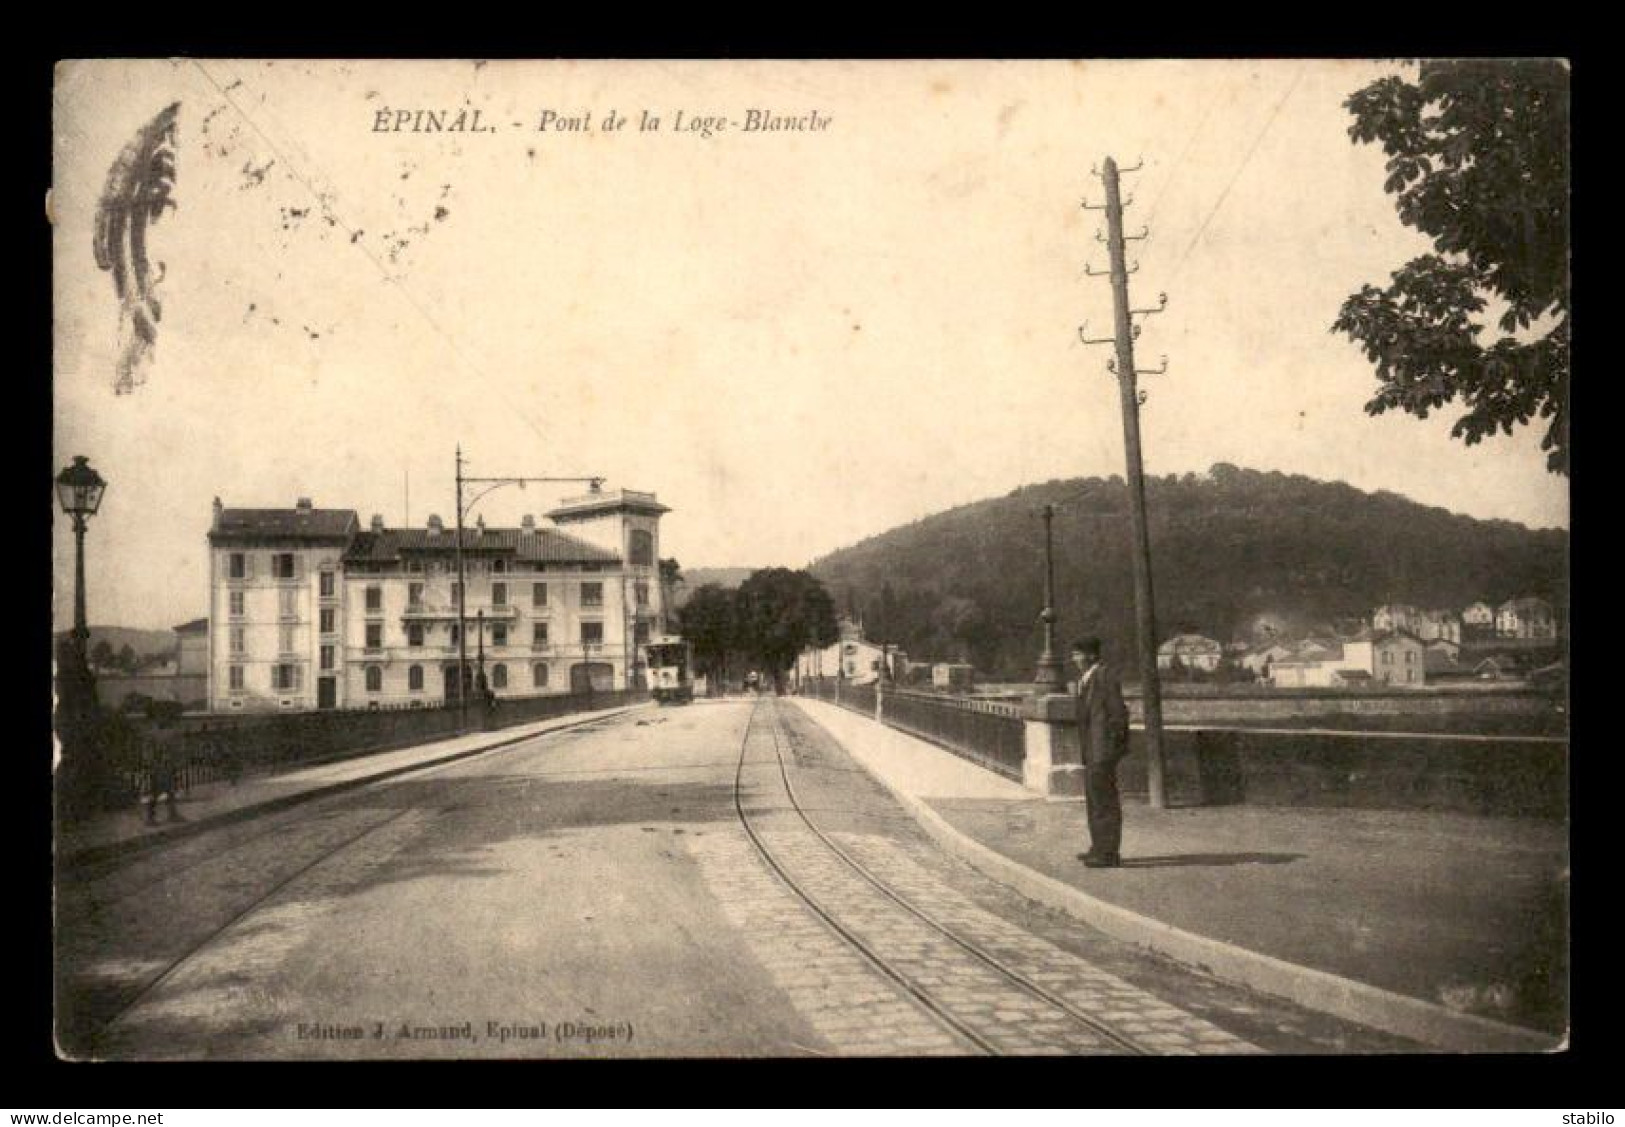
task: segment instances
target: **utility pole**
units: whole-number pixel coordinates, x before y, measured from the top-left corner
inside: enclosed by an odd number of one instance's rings
[[[1114,300],[1114,337],[1096,341],[1083,336],[1084,344],[1114,343],[1116,356],[1107,368],[1116,375],[1120,393],[1132,527],[1131,551],[1135,588],[1150,802],[1154,808],[1166,808],[1165,772],[1160,687],[1156,658],[1157,636],[1138,411],[1146,395],[1137,388],[1137,375],[1166,373],[1167,361],[1156,370],[1136,370],[1132,343],[1141,330],[1132,321],[1133,314],[1155,314],[1167,306],[1165,293],[1156,308],[1132,309],[1129,302],[1127,275],[1138,270],[1138,262],[1131,269],[1126,263],[1125,242],[1143,239],[1150,233],[1144,228],[1137,236],[1124,234],[1119,171],[1138,172],[1139,165],[1120,171],[1113,158],[1107,157],[1101,172],[1106,198],[1103,206],[1083,205],[1087,210],[1105,210],[1108,230],[1105,241],[1111,265],[1108,272],[1086,270],[1091,276],[1109,272]]]
[[[564,477],[530,476],[470,477],[463,474],[464,461],[459,443],[456,449],[456,480],[457,538],[456,549],[458,580],[457,616],[458,620],[458,683],[459,729],[466,727],[467,716],[468,674],[465,607],[467,594],[464,555],[464,519],[467,511],[488,493],[505,485],[518,485],[522,490],[528,483],[586,483],[594,493],[601,489],[605,477],[584,475]],[[464,484],[476,484],[484,487],[464,504]],[[483,676],[483,620],[481,626],[481,671]]]

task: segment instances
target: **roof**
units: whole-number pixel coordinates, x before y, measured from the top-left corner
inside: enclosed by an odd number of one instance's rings
[[[359,526],[356,511],[349,509],[294,508],[290,509],[221,509],[210,533],[210,541],[222,541],[236,538],[323,541],[346,541]]]
[[[1544,609],[1549,612],[1552,608],[1551,603],[1546,599],[1530,596],[1526,596],[1508,600],[1500,605],[1499,610],[1509,610]]]
[[[554,529],[488,528],[484,530],[464,529],[461,543],[465,552],[497,553],[521,561],[555,563],[617,563],[621,558],[612,552]],[[450,554],[456,551],[458,536],[454,529],[431,536],[427,529],[387,529],[381,532],[369,531],[356,534],[344,557],[345,562],[390,562],[400,560],[403,554]]]
[[[654,493],[622,489],[607,491],[600,490],[567,499],[546,514],[548,518],[560,523],[604,515],[614,512],[626,511],[657,516],[670,511],[669,507],[659,503]]]
[[[1183,650],[1209,653],[1214,652],[1222,652],[1223,646],[1216,640],[1196,634],[1179,634],[1168,639],[1158,647],[1159,651],[1169,653]]]
[[[205,617],[201,617],[173,627],[171,629],[176,633],[195,633],[208,631],[209,619]]]
[[[1400,629],[1402,630],[1389,631],[1374,635],[1372,639],[1373,645],[1380,645],[1403,641],[1407,641],[1425,646],[1423,640],[1411,631]]]

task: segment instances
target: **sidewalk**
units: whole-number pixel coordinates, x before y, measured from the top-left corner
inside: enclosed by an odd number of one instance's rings
[[[198,786],[180,797],[178,806],[182,821],[169,822],[161,810],[157,825],[146,824],[143,806],[99,815],[67,829],[58,829],[56,840],[57,865],[63,868],[116,853],[123,853],[221,824],[266,813],[299,802],[438,763],[447,762],[550,732],[617,715],[644,705],[634,705],[566,715],[495,730],[477,732],[402,749],[356,756],[275,775],[249,777],[238,783],[219,782]]]
[[[933,745],[828,703],[796,697],[798,704],[904,803],[942,846],[1025,894],[1113,934],[1235,981],[1441,1048],[1468,1051],[1540,1051],[1560,1044],[1566,1019],[1567,960],[1568,826],[1560,822],[1405,811],[1232,806],[1160,810],[1130,802],[1125,809],[1124,868],[1089,870],[1076,857],[1089,846],[1083,804],[1048,800]]]

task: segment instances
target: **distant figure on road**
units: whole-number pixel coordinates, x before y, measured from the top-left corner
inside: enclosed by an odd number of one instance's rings
[[[160,714],[155,719],[155,727],[148,737],[147,748],[148,780],[146,810],[146,822],[155,825],[157,804],[160,796],[165,797],[168,821],[182,820],[176,805],[177,778],[179,770],[177,744],[178,733],[173,730],[173,720],[168,714]]]
[[[1103,661],[1101,639],[1089,636],[1074,644],[1071,655],[1080,672],[1076,693],[1076,710],[1080,744],[1085,767],[1085,795],[1090,836],[1090,850],[1079,857],[1091,868],[1117,867],[1121,865],[1122,807],[1117,775],[1118,765],[1128,751],[1128,716],[1117,671]]]

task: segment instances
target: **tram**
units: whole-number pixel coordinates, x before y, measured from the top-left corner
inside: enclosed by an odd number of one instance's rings
[[[665,636],[650,642],[645,648],[645,656],[652,696],[658,704],[692,702],[694,695],[694,680],[691,644],[681,637]]]

